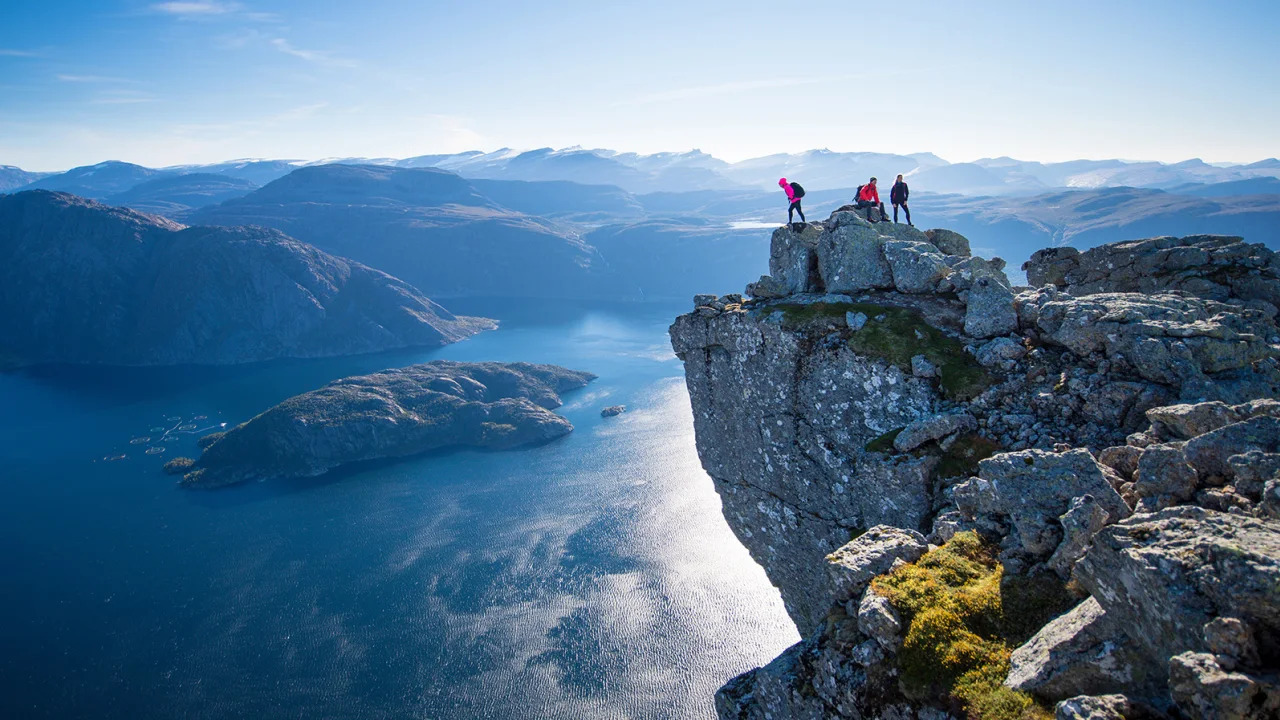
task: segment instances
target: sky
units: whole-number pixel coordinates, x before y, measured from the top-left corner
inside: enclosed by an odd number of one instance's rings
[[[1280,4],[1271,0],[1193,1],[953,2],[737,1],[727,2],[486,1],[189,0],[184,2],[7,0],[0,4],[0,163],[46,172],[113,159],[159,166],[243,158],[406,157],[428,153],[582,145],[640,152],[700,149],[729,161],[820,147],[838,151],[933,152],[953,162],[1003,155],[1041,161],[1115,157],[1135,160],[1249,162],[1280,155]]]

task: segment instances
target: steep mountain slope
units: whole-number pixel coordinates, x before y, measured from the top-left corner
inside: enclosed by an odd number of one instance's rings
[[[77,167],[62,173],[41,178],[17,190],[41,189],[60,191],[98,200],[123,192],[141,183],[164,176],[170,176],[179,174],[174,172],[153,169],[129,163],[116,161],[108,161],[94,165]]]
[[[247,180],[210,173],[193,173],[179,176],[164,176],[144,182],[125,191],[106,198],[105,202],[111,205],[129,207],[141,212],[157,214],[172,218],[179,218],[188,211],[244,196],[259,186]]]
[[[276,228],[320,248],[392,272],[434,297],[634,297],[635,289],[620,285],[597,253],[576,234],[549,221],[505,209],[458,175],[440,170],[366,166],[330,165],[302,168],[242,198],[192,213],[191,222],[216,225],[259,225]]]
[[[374,352],[393,348],[447,344],[492,326],[487,320],[454,316],[404,282],[371,268],[326,254],[275,231],[259,228],[187,228],[167,220],[61,193],[34,191],[0,197],[0,356],[21,363],[100,363],[130,365],[241,363],[284,357],[311,357]]]

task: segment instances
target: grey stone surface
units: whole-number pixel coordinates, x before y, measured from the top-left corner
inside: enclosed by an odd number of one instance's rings
[[[894,440],[894,447],[900,452],[907,452],[929,442],[938,440],[959,432],[976,429],[978,423],[974,417],[966,413],[955,413],[920,418],[906,425]]]
[[[864,592],[857,608],[857,619],[859,631],[876,641],[887,651],[893,651],[900,644],[900,635],[903,629],[901,618],[886,598],[875,591],[873,587],[868,587]]]
[[[968,483],[989,488],[989,500],[976,504],[960,504],[960,510],[971,516],[997,514],[1008,516],[1021,548],[1032,557],[1048,558],[1065,538],[1058,518],[1069,510],[1073,498],[1089,495],[1108,516],[1108,522],[1115,522],[1129,515],[1130,510],[1118,493],[1114,490],[1089,452],[1080,449],[1062,453],[1052,453],[1036,450],[1000,454],[979,463],[979,478]],[[964,493],[957,489],[957,503]]]
[[[1018,328],[1018,319],[1014,304],[1014,295],[1009,288],[990,278],[983,277],[975,280],[972,286],[968,289],[967,306],[964,325],[966,334],[978,338],[987,338],[1010,333]]]
[[[1024,266],[1031,286],[1053,285],[1074,295],[1084,295],[1107,292],[1159,293],[1176,290],[1213,300],[1265,301],[1274,306],[1280,305],[1280,265],[1273,252],[1261,244],[1245,244],[1241,238],[1230,236],[1197,235],[1180,238],[1162,237],[1101,245],[1081,253],[1071,248],[1054,248],[1034,253]],[[1234,272],[1223,272],[1226,267],[1233,268]]]
[[[945,229],[931,229],[923,232],[929,241],[945,255],[970,256],[970,243],[968,239],[956,232]]]
[[[1153,408],[1146,411],[1147,418],[1151,421],[1156,432],[1174,439],[1186,440],[1244,419],[1233,408],[1220,401],[1213,401],[1204,403],[1182,404]]]
[[[1081,357],[1100,352],[1113,365],[1131,370],[1144,379],[1173,386],[1203,379],[1204,375],[1242,369],[1259,360],[1273,356],[1266,339],[1275,328],[1262,314],[1202,299],[1169,294],[1144,295],[1107,293],[1078,298],[1063,295],[1049,288],[1021,293],[1016,300],[1019,319],[1024,329],[1033,327],[1042,339],[1064,347]]]
[[[778,314],[764,308],[747,312],[725,312],[714,317],[680,316],[670,329],[673,348],[684,361],[700,458],[722,498],[724,514],[732,529],[780,589],[790,614],[805,635],[826,616],[833,587],[824,567],[825,556],[845,544],[854,533],[878,524],[924,530],[932,507],[931,475],[936,459],[904,457],[888,461],[864,452],[867,442],[923,416],[933,414],[938,396],[930,384],[880,362],[859,356],[844,344],[814,346],[809,336],[772,319]],[[837,326],[844,315],[831,320]]]
[[[785,284],[769,275],[762,275],[760,279],[747,285],[745,289],[745,293],[753,298],[762,299],[773,299],[785,297],[788,293],[788,289]]]
[[[1264,720],[1277,717],[1280,712],[1280,693],[1247,674],[1227,671],[1218,664],[1213,655],[1206,653],[1186,652],[1169,659],[1169,685],[1173,700],[1178,709],[1192,720]]]
[[[944,256],[931,245],[926,243],[893,240],[883,244],[883,254],[890,267],[895,287],[899,292],[911,294],[931,293],[936,291],[939,282],[951,273],[951,269],[946,262]]]
[[[550,411],[561,404],[559,393],[584,386],[596,376],[549,365],[434,361],[430,363],[337,380],[321,388],[288,399],[221,435],[206,447],[183,483],[192,487],[214,487],[247,481],[315,476],[347,464],[377,459],[405,457],[443,448],[466,447],[505,449],[559,438],[574,429],[568,420]]]
[[[1230,462],[1231,457],[1252,451],[1271,453],[1280,451],[1280,419],[1267,416],[1259,416],[1246,421],[1227,425],[1189,440],[1183,450],[1188,461],[1201,476],[1218,476],[1230,479],[1235,475]]]
[[[1172,445],[1160,444],[1144,448],[1135,477],[1134,491],[1140,501],[1137,509],[1141,512],[1151,512],[1178,504],[1182,504],[1191,499],[1197,489],[1198,477],[1196,470],[1189,464],[1182,448]]]
[[[1131,707],[1127,697],[1121,694],[1109,694],[1097,696],[1080,695],[1060,702],[1055,706],[1055,720],[1131,720]]]
[[[1008,337],[998,337],[984,344],[978,348],[976,355],[978,362],[984,366],[989,367],[1001,366],[1018,361],[1027,354],[1027,350],[1022,343]]]
[[[1151,677],[1162,676],[1169,658],[1187,651],[1208,652],[1203,633],[1204,625],[1219,615],[1239,618],[1270,638],[1280,631],[1280,605],[1275,594],[1280,584],[1280,525],[1238,515],[1218,513],[1189,505],[1140,515],[1103,529],[1095,536],[1088,552],[1076,565],[1076,578],[1097,600],[1108,616],[1139,646]]]
[[[1093,695],[1132,690],[1142,679],[1135,676],[1131,651],[1121,629],[1108,617],[1096,600],[1089,597],[1070,611],[1049,622],[1033,637],[1013,652],[1010,659],[1011,669],[1005,684],[1014,689],[1031,693],[1044,700],[1053,702],[1079,695]]]
[[[838,603],[861,597],[872,579],[889,571],[898,563],[910,563],[920,558],[928,549],[927,540],[918,532],[879,524],[827,556],[827,569],[835,589],[834,601]]]

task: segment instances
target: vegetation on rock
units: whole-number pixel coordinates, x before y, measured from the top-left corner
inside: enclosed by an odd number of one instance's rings
[[[866,303],[817,302],[809,304],[788,303],[776,305],[771,308],[782,312],[784,324],[792,328],[799,328],[823,320],[842,320],[848,312],[865,314],[869,320],[862,328],[849,334],[848,341],[849,347],[860,354],[880,359],[910,374],[912,358],[921,354],[938,369],[939,385],[944,395],[953,400],[969,400],[991,385],[990,375],[964,348],[962,343],[926,322],[919,312],[910,309]]]
[[[175,457],[164,464],[163,470],[166,474],[175,475],[187,473],[192,467],[195,461],[191,458],[187,457]]]
[[[908,627],[899,656],[903,692],[919,700],[944,694],[959,702],[973,720],[1027,720],[1052,717],[1028,695],[1004,687],[1003,682],[1008,673],[1010,653],[1053,617],[1070,608],[1074,599],[1055,576],[1006,576],[992,546],[985,544],[975,532],[958,533],[945,545],[927,553],[916,562],[901,567],[872,581],[876,591],[887,597]]]

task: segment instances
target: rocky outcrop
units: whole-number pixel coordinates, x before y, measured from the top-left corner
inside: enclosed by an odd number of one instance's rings
[[[374,352],[403,347],[443,345],[495,326],[490,320],[455,316],[405,283],[379,271],[326,254],[275,231],[258,228],[186,228],[161,218],[108,207],[66,194],[32,191],[0,198],[0,356],[7,354],[20,363],[101,363],[127,365],[222,364],[252,362],[284,357],[313,357]]]
[[[1181,238],[1163,237],[1102,245],[1083,252],[1067,246],[1036,251],[1023,266],[1031,285],[1037,287],[1049,285],[1076,296],[1113,292],[1152,294],[1174,292],[1260,310],[1274,318],[1280,303],[1280,256],[1260,244],[1247,244],[1238,236],[1196,235]]]
[[[1059,717],[1159,716],[1167,710],[1208,718],[1204,708],[1230,699],[1231,717],[1266,717],[1279,653],[1280,579],[1280,415],[1277,329],[1272,311],[1241,289],[1209,294],[1186,273],[1150,292],[1123,273],[1116,258],[1133,256],[1125,267],[1173,269],[1190,256],[1176,248],[1207,246],[1215,280],[1250,277],[1239,288],[1279,288],[1268,273],[1273,255],[1233,239],[1162,239],[1101,247],[1078,266],[1113,268],[1111,273],[1038,272],[1051,286],[1014,293],[1000,262],[972,256],[963,237],[865,220],[861,214],[838,210],[825,222],[778,229],[773,238],[769,272],[740,296],[704,295],[670,327],[673,347],[685,364],[700,457],[716,484],[728,523],[775,583],[804,640],[769,665],[734,679],[716,697],[721,717],[946,717],[959,709],[1021,708],[1058,706]],[[981,601],[989,586],[998,579],[1000,601]],[[1043,253],[1037,267],[1074,255]]]
[[[573,431],[569,421],[551,411],[561,404],[560,393],[584,386],[596,376],[547,364],[434,362],[337,380],[322,388],[287,399],[241,425],[202,442],[203,453],[181,482],[188,487],[208,488],[249,481],[316,476],[350,463],[410,456],[436,450],[465,447],[503,449],[549,441]]]

